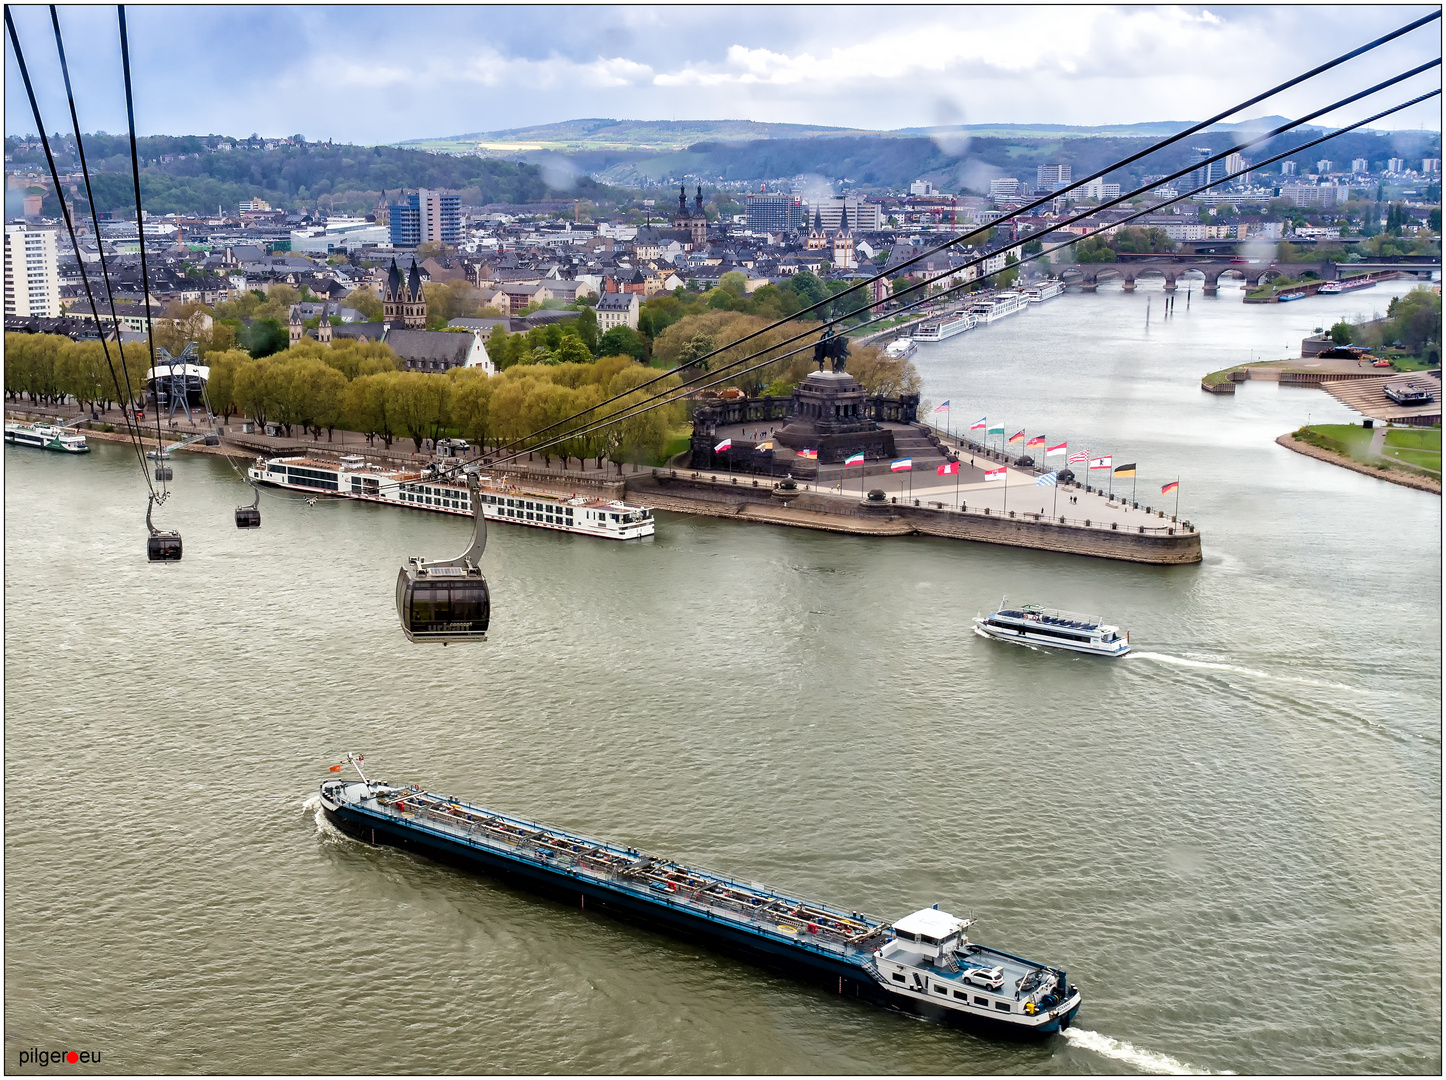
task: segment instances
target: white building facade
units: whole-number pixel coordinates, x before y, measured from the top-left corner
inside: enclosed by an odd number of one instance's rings
[[[56,238],[56,230],[32,229],[22,224],[5,226],[5,312],[6,316],[55,318],[61,315]]]

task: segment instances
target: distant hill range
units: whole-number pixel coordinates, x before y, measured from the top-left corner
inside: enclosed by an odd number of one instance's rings
[[[566,191],[583,179],[632,189],[667,182],[762,182],[810,176],[809,191],[824,186],[898,190],[923,177],[945,192],[987,192],[992,178],[1012,176],[1032,185],[1038,165],[1054,162],[1069,164],[1079,179],[1143,149],[1151,142],[1191,127],[1192,121],[1161,121],[1120,125],[982,124],[877,130],[733,120],[633,121],[582,119],[559,123],[399,143],[397,147],[434,153],[502,158],[538,166],[548,186]],[[1387,158],[1439,156],[1439,133],[1381,132],[1366,129],[1302,152],[1299,172],[1309,172],[1320,157],[1345,164],[1360,156],[1382,170]],[[1220,151],[1245,141],[1245,132],[1268,130],[1285,122],[1283,117],[1271,116],[1212,126],[1107,178],[1132,187],[1148,176],[1168,174],[1196,160],[1196,146]],[[1325,129],[1308,126],[1246,152],[1257,161],[1298,144]]]
[[[1194,121],[1164,121],[1119,125],[1079,126],[1052,124],[975,124],[879,130],[735,120],[640,121],[590,118],[526,127],[398,142],[400,148],[457,153],[493,153],[549,151],[563,152],[594,151],[678,151],[702,142],[742,143],[764,140],[853,137],[890,138],[982,136],[1037,139],[1101,137],[1158,137],[1180,131]],[[1266,117],[1239,124],[1214,125],[1209,131],[1272,127],[1284,121],[1282,117]]]

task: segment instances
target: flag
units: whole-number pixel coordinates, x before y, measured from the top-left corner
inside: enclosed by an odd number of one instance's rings
[[[1085,463],[1089,460],[1087,451],[1081,451],[1068,455],[1068,464],[1080,464]]]
[[[859,452],[845,459],[843,463],[845,467],[852,465],[863,465],[865,460],[864,454]]]
[[[904,458],[892,462],[890,467],[892,472],[905,471],[910,471],[912,468],[912,458]]]
[[[1179,484],[1178,480],[1173,482],[1169,482],[1162,486],[1161,493],[1165,494],[1178,489]]]
[[[986,482],[991,481],[1004,480],[1007,472],[1007,467],[1002,467],[995,470],[985,470],[985,478]]]
[[[815,449],[801,449],[796,451],[796,456],[801,458],[816,459],[818,455],[818,451]]]
[[[1112,456],[1104,456],[1106,457],[1094,458],[1089,459],[1088,464],[1089,469],[1093,470],[1098,469],[1110,469],[1112,466]]]
[[[986,428],[986,417],[981,417],[978,421],[970,426],[970,431]]]
[[[1030,438],[1026,444],[1027,448],[1032,448],[1045,445],[1047,440],[1043,435]]]
[[[943,403],[935,407],[934,412],[944,411],[950,409],[950,401],[946,399]]]
[[[1052,456],[1067,455],[1067,443],[1068,442],[1046,447],[1045,456],[1047,457]]]
[[[1025,430],[1022,429],[1008,438],[1008,442],[1011,444],[1024,441],[1025,439]]]
[[[342,767],[340,764],[329,766],[329,772],[340,772]]]
[[[732,441],[730,437],[715,445],[714,450],[715,453],[720,453],[729,450],[732,445]]]
[[[1056,472],[1050,472],[1040,476],[1036,481],[1036,486],[1056,486],[1057,482]]]
[[[960,463],[956,461],[954,462],[947,462],[938,466],[935,472],[939,475],[949,475],[958,474],[960,469]]]
[[[1002,423],[998,425],[992,425],[987,428],[987,434],[991,435],[996,434],[1003,435],[1005,430]]]
[[[769,441],[758,444],[755,448],[757,452],[764,452],[774,449],[774,442]]]
[[[1132,477],[1136,476],[1136,462],[1115,467],[1112,474],[1117,477]]]

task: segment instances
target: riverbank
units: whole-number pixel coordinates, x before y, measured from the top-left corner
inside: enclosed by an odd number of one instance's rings
[[[1356,460],[1344,453],[1313,444],[1297,438],[1297,433],[1293,432],[1279,436],[1275,441],[1280,445],[1297,453],[1396,484],[1441,495],[1442,491],[1440,480],[1384,462],[1370,464]]]

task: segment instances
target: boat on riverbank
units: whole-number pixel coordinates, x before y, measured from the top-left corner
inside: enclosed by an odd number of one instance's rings
[[[471,517],[470,495],[463,477],[434,465],[422,471],[395,470],[367,461],[359,455],[347,455],[335,461],[308,457],[259,458],[248,469],[248,477],[255,483],[309,493]],[[655,520],[649,508],[577,495],[563,495],[529,490],[510,483],[505,476],[479,475],[485,519],[617,540],[637,539],[655,534]]]
[[[967,312],[960,312],[927,321],[920,325],[913,336],[919,341],[938,341],[947,339],[972,329],[977,321],[974,316]]]
[[[368,779],[361,770],[361,755],[346,755],[361,780],[328,779],[320,785],[320,804],[327,819],[343,832],[373,844],[391,844],[483,872],[647,927],[708,943],[790,975],[822,983],[837,992],[941,1021],[1013,1036],[1047,1035],[1069,1027],[1083,1000],[1063,970],[969,941],[971,921],[928,906],[889,923],[859,912],[798,898],[752,883],[422,790]]]
[[[3,438],[7,443],[72,454],[87,453],[90,449],[85,436],[54,424],[6,422]]]
[[[989,323],[1026,309],[1028,301],[1018,292],[1002,292],[978,301],[970,306],[969,313],[974,316],[976,323]]]
[[[911,338],[906,337],[896,339],[888,344],[884,351],[887,358],[894,360],[904,360],[912,356],[917,350],[917,343]]]
[[[1098,618],[1032,605],[1011,608],[1002,602],[1001,608],[989,615],[974,618],[977,633],[996,639],[1109,657],[1122,657],[1130,651],[1128,631],[1122,634],[1117,626],[1105,624]]]
[[[1277,301],[1280,303],[1290,302],[1305,298],[1307,294],[1302,291],[1295,291],[1283,294],[1277,297]]]
[[[1049,280],[1025,289],[1023,294],[1028,303],[1040,303],[1056,297],[1067,291],[1064,283],[1057,280]]]

